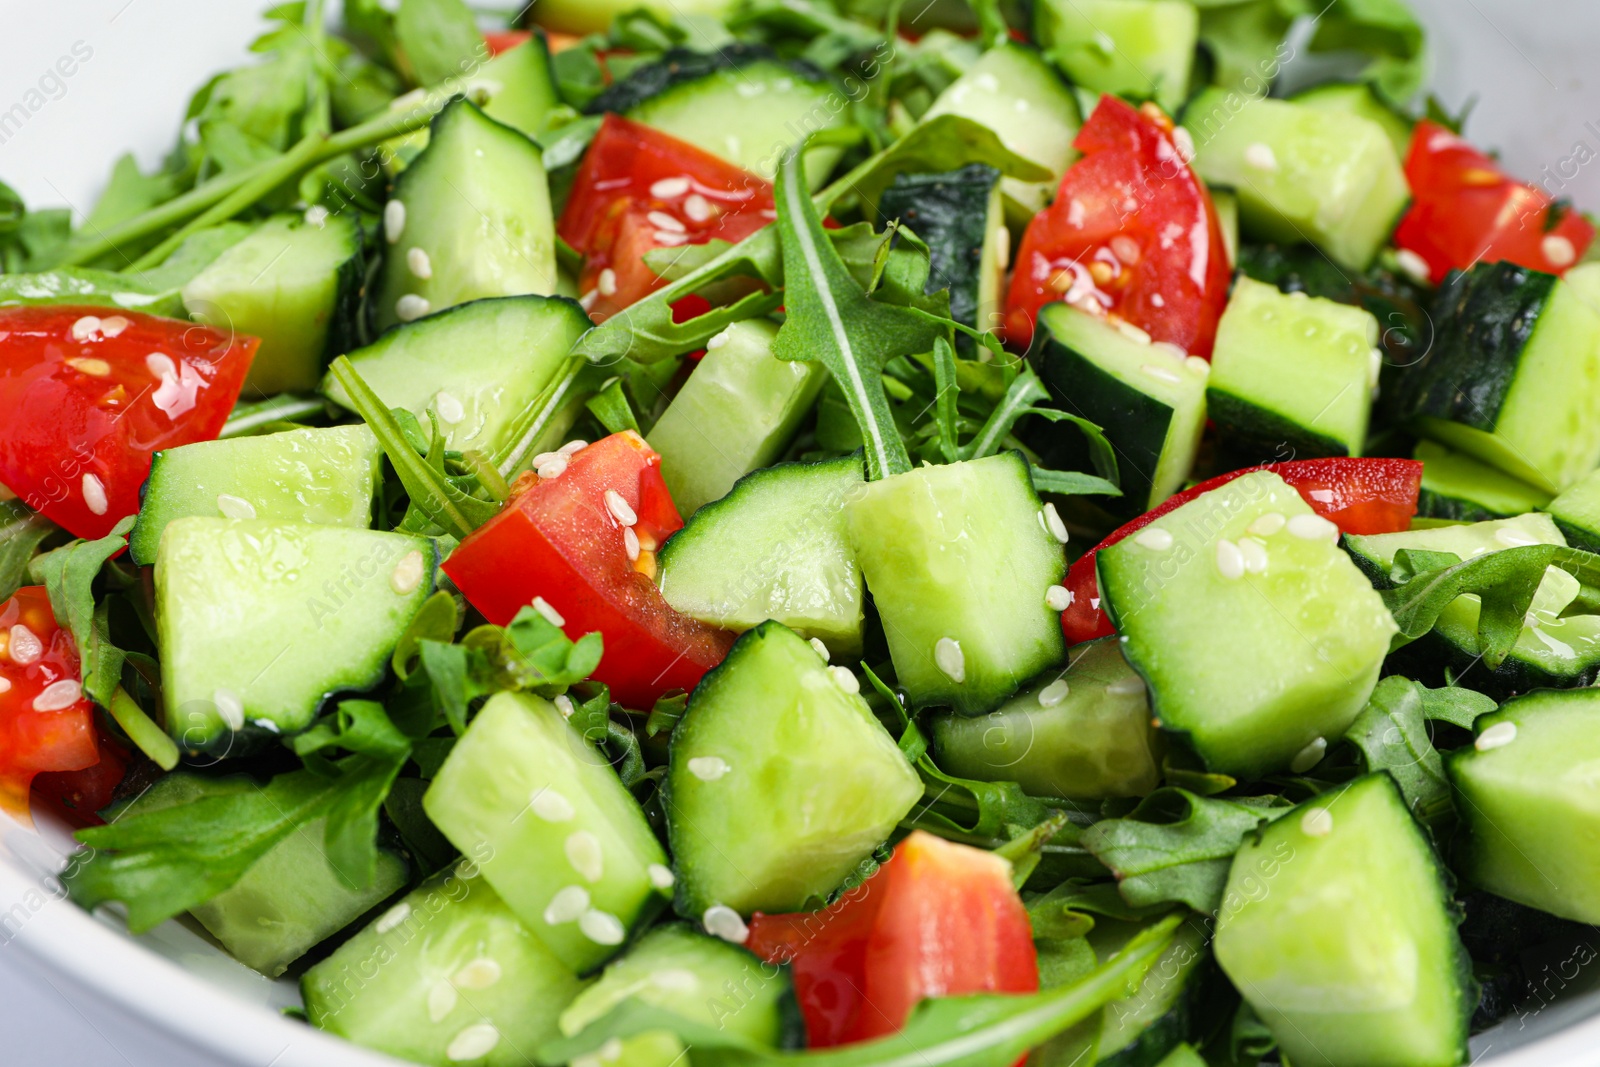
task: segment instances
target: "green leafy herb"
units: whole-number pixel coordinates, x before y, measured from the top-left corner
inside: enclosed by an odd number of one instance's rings
[[[467,73],[487,58],[487,50],[472,13],[461,0],[401,0],[394,22],[395,37],[418,85],[431,86]]]
[[[627,430],[640,433],[640,426],[632,405],[624,391],[624,381],[620,376],[611,380],[602,388],[585,402],[587,408],[610,434]]]
[[[1428,720],[1445,722],[1469,730],[1473,728],[1478,718],[1495,710],[1498,706],[1496,701],[1484,694],[1462,687],[1449,687],[1430,689],[1419,684],[1417,688],[1422,700],[1422,715]]]
[[[126,547],[128,532],[135,521],[129,516],[120,521],[106,537],[93,541],[77,540],[34,559],[30,567],[31,575],[45,586],[58,624],[72,633],[78,648],[85,694],[102,706],[109,706],[113,695],[120,683],[124,652],[111,643],[107,621],[103,612],[97,612],[93,585],[106,561]]]
[[[30,564],[39,548],[58,528],[42,516],[29,510],[19,502],[14,500],[0,503],[0,602],[7,601],[26,580]]]
[[[1362,752],[1368,771],[1387,771],[1397,783],[1411,811],[1426,825],[1431,825],[1451,812],[1451,792],[1440,755],[1432,744],[1425,721],[1425,706],[1420,686],[1403,677],[1391,676],[1380,681],[1362,712],[1344,735]]]

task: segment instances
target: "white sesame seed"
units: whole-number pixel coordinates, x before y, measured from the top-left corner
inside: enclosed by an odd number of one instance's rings
[[[702,756],[689,759],[687,763],[687,768],[693,776],[703,781],[709,782],[718,780],[730,772],[731,768],[729,764],[720,757],[712,756]]]
[[[653,232],[653,237],[657,244],[668,247],[675,247],[688,243],[688,237],[685,233],[668,230],[658,230]]]
[[[597,278],[596,289],[602,296],[614,296],[618,289],[616,272],[611,268],[603,268]]]
[[[650,187],[650,194],[654,197],[661,199],[671,199],[681,196],[690,190],[691,182],[687,176],[677,176],[657,180]]]
[[[1145,364],[1141,366],[1141,371],[1152,378],[1172,384],[1180,384],[1183,379],[1172,369],[1152,364]]]
[[[636,561],[639,557],[641,548],[638,536],[634,528],[630,526],[624,528],[623,535],[625,552],[629,562]]]
[[[1029,101],[1025,98],[1019,96],[1014,100],[1013,105],[1014,110],[1020,113],[1025,113],[1030,110],[1031,106]]]
[[[455,987],[449,981],[439,980],[431,987],[427,999],[427,1008],[430,1021],[436,1024],[444,1020],[457,1006],[459,995]]]
[[[712,206],[708,200],[702,195],[695,193],[686,198],[683,205],[684,211],[690,220],[697,222],[706,222],[712,217],[713,211]]]
[[[610,913],[592,908],[578,918],[579,931],[591,941],[601,945],[617,945],[622,943],[626,936],[626,928],[619,918]]]
[[[957,684],[962,684],[965,680],[965,665],[964,654],[958,641],[949,637],[942,637],[937,640],[934,650],[934,663],[940,671]]]
[[[726,905],[716,904],[706,909],[702,917],[702,923],[707,933],[733,943],[742,944],[748,939],[749,929],[738,913]]]
[[[1313,514],[1300,514],[1287,519],[1286,526],[1292,536],[1306,540],[1327,540],[1338,541],[1339,529],[1336,524],[1319,515]]]
[[[1054,504],[1046,503],[1043,509],[1043,514],[1047,529],[1056,540],[1063,544],[1069,543],[1069,533]]]
[[[1187,164],[1195,157],[1196,149],[1192,136],[1186,128],[1179,126],[1172,131],[1172,141],[1182,161]]]
[[[82,494],[86,505],[90,512],[96,515],[106,515],[109,505],[104,485],[100,478],[92,473],[85,473],[81,478]]]
[[[446,1058],[454,1062],[478,1059],[489,1054],[499,1043],[500,1033],[493,1024],[486,1022],[478,1022],[465,1027],[457,1033],[446,1048]]]
[[[1047,685],[1038,692],[1037,700],[1041,707],[1049,708],[1057,706],[1069,696],[1069,684],[1063,679],[1057,679]]]
[[[73,340],[81,342],[89,339],[96,335],[101,330],[101,321],[98,316],[89,315],[78,318],[71,326],[70,333]]]
[[[503,975],[502,968],[495,960],[485,957],[479,957],[470,961],[457,971],[452,980],[453,984],[459,988],[477,990],[489,988],[496,984]]]
[[[1010,230],[1002,224],[995,228],[994,237],[994,243],[996,263],[1002,270],[1010,264]]]
[[[676,217],[664,211],[654,210],[646,214],[647,221],[659,231],[681,234],[686,231],[685,225]]]
[[[33,701],[32,706],[35,711],[44,712],[64,710],[76,704],[82,697],[81,683],[72,679],[61,679],[45,687]]]
[[[119,336],[131,324],[131,320],[119,315],[113,315],[102,319],[100,323],[100,331],[104,337],[111,338]]]
[[[1314,767],[1323,759],[1328,747],[1327,739],[1321,737],[1317,737],[1303,748],[1292,760],[1290,764],[1290,770],[1295,773],[1303,773]]]
[[[596,1054],[601,1063],[611,1063],[617,1061],[622,1055],[624,1048],[621,1038],[614,1036],[602,1043]]]
[[[0,677],[0,694],[8,692],[12,687],[12,683],[7,679]]]
[[[413,275],[419,279],[426,280],[433,276],[430,257],[426,251],[419,247],[413,246],[406,252],[406,260],[408,268]]]
[[[1223,578],[1230,580],[1242,578],[1246,570],[1244,557],[1238,545],[1228,539],[1220,539],[1216,546],[1216,565]]]
[[[1420,255],[1410,249],[1401,248],[1397,251],[1396,256],[1397,263],[1401,270],[1415,281],[1425,283],[1431,279],[1431,270],[1426,260]]]
[[[1045,604],[1050,610],[1058,612],[1065,611],[1071,605],[1072,599],[1071,591],[1060,585],[1052,585],[1046,589]]]
[[[829,650],[824,642],[814,637],[809,639],[809,643],[825,663],[829,661],[831,657]]]
[[[588,912],[590,903],[590,896],[586,889],[578,885],[569,885],[557,891],[543,913],[543,920],[550,925],[558,925],[575,921]]]
[[[850,694],[857,694],[860,690],[860,683],[854,674],[848,669],[842,666],[830,666],[828,670],[834,682],[841,689]]]
[[[550,462],[559,460],[564,462],[567,458],[565,454],[555,450],[555,452],[544,452],[537,454],[533,457],[532,464],[536,468]]]
[[[105,360],[89,357],[77,357],[65,360],[66,364],[82,373],[92,377],[109,377],[111,370],[110,364]]]
[[[579,830],[569,835],[564,843],[564,852],[568,861],[581,877],[592,883],[598,882],[604,874],[603,854],[600,841],[596,835],[586,830]]]
[[[1170,550],[1175,544],[1174,536],[1167,530],[1156,527],[1146,527],[1137,534],[1134,539],[1135,543],[1142,547],[1153,551],[1162,552]]]
[[[564,454],[558,453],[550,456],[536,466],[536,473],[540,479],[552,479],[564,474],[567,469],[569,461],[568,456]]]
[[[575,807],[563,794],[551,787],[546,786],[539,789],[530,799],[530,810],[543,821],[555,823],[570,821],[575,815]]]
[[[561,627],[565,625],[565,617],[542,596],[535,596],[530,604],[534,610],[553,626]]]
[[[419,295],[410,293],[400,296],[396,302],[395,310],[397,318],[403,322],[410,322],[428,314],[431,309],[431,304],[427,299]]]
[[[39,660],[43,653],[43,642],[26,625],[18,623],[12,626],[9,632],[8,652],[11,659],[19,665],[31,665]]]
[[[1278,162],[1272,148],[1263,142],[1256,142],[1247,146],[1244,152],[1244,160],[1249,166],[1262,171],[1273,172],[1278,170]]]
[[[691,994],[699,990],[700,980],[692,971],[678,968],[654,971],[649,978],[651,985],[666,992],[682,994]]]
[[[636,524],[638,520],[636,512],[617,491],[607,489],[604,495],[604,500],[608,510],[620,525],[630,527]]]
[[[1211,365],[1209,361],[1199,356],[1189,355],[1184,360],[1185,365],[1191,372],[1203,377],[1208,377],[1211,370]]]
[[[658,863],[650,863],[647,868],[647,877],[654,888],[663,890],[673,887],[676,878],[670,868]]]
[[[560,694],[553,698],[552,702],[565,719],[570,719],[576,710],[570,697],[565,694]]]
[[[1115,695],[1133,695],[1143,692],[1146,687],[1142,678],[1137,675],[1130,675],[1106,686],[1106,692]]]
[[[1236,544],[1242,557],[1246,571],[1252,574],[1262,574],[1267,571],[1269,564],[1269,559],[1265,543],[1254,538],[1246,537],[1240,539]]]
[[[1487,728],[1476,738],[1474,745],[1475,749],[1480,752],[1486,752],[1506,746],[1516,739],[1518,731],[1516,724],[1510,721],[1502,721]]]
[[[319,229],[324,228],[329,216],[329,210],[324,205],[312,205],[305,210],[303,217],[307,224]]]
[[[598,297],[598,290],[592,289],[580,295],[579,300],[580,306],[586,311],[591,310]]]
[[[1111,321],[1119,332],[1136,343],[1148,345],[1152,343],[1151,335],[1146,331],[1121,318],[1113,318],[1108,321]]]
[[[1302,817],[1300,824],[1301,831],[1310,837],[1319,838],[1327,837],[1333,832],[1333,819],[1331,814],[1326,808],[1315,807],[1308,810]]]
[[[410,914],[411,908],[409,904],[402,901],[389,909],[378,919],[374,925],[375,932],[381,935],[385,934],[396,928],[406,921]]]
[[[716,350],[721,347],[729,341],[731,337],[732,326],[730,326],[709,338],[705,346],[708,351]]]
[[[1276,512],[1268,512],[1256,518],[1247,528],[1247,532],[1252,535],[1265,537],[1274,535],[1283,529],[1287,521],[1283,514]]]
[[[581,451],[588,446],[588,442],[580,439],[575,439],[563,445],[558,451],[563,454],[569,457]]]
[[[998,92],[1000,88],[1000,84],[998,78],[992,73],[985,72],[978,75],[975,80],[975,83],[979,89],[989,92]]]
[[[235,519],[253,519],[257,517],[256,509],[249,501],[237,496],[225,493],[217,495],[216,502],[219,512],[225,517]]]
[[[425,571],[423,556],[420,550],[412,550],[404,555],[397,563],[391,573],[389,581],[392,590],[398,595],[407,596],[414,592],[422,583]]]
[[[224,723],[230,730],[239,731],[244,725],[244,711],[241,697],[230,690],[219,688],[213,692],[213,704]]]
[[[1540,542],[1508,527],[1501,527],[1495,531],[1494,538],[1496,542],[1508,548],[1523,547],[1539,544]]]
[[[391,199],[386,203],[383,213],[384,230],[386,241],[390,244],[396,243],[404,231],[406,220],[406,209],[404,203],[397,199]]]
[[[1577,252],[1572,240],[1560,234],[1551,234],[1544,237],[1540,247],[1545,257],[1550,263],[1558,268],[1564,268],[1569,266],[1577,260]]]

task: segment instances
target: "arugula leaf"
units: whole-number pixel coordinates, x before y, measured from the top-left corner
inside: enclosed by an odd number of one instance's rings
[[[1312,52],[1353,51],[1369,56],[1369,60],[1361,75],[1391,104],[1405,106],[1421,89],[1425,74],[1425,38],[1422,26],[1409,6],[1401,0],[1333,0],[1321,13],[1309,47]]]
[[[394,34],[416,85],[432,86],[471,71],[487,57],[487,49],[472,13],[461,0],[401,0],[394,22]]]
[[[306,762],[307,769],[336,781],[339,787],[326,806],[325,850],[330,865],[346,885],[355,890],[370,884],[376,872],[377,854],[378,813],[402,767],[411,756],[413,738],[405,736],[378,702],[362,700],[342,701],[332,716],[327,716],[293,740],[291,748]],[[353,754],[337,762],[330,761],[323,753],[339,748]],[[433,724],[424,724],[424,735]]]
[[[584,404],[609,434],[629,430],[638,433],[642,432],[631,403],[625,394],[622,377],[614,377],[602,389],[587,400]]]
[[[27,578],[29,566],[41,544],[59,529],[43,516],[31,511],[19,502],[14,500],[0,503],[0,602],[10,599]]]
[[[124,652],[111,643],[105,614],[97,611],[92,587],[106,561],[125,548],[134,517],[128,516],[119,522],[106,537],[93,541],[76,540],[34,559],[30,566],[30,574],[45,586],[58,624],[73,634],[79,653],[84,693],[102,707],[109,707],[116,689],[120,685]]]
[[[1461,687],[1447,687],[1431,689],[1418,684],[1417,689],[1422,700],[1422,713],[1424,718],[1434,721],[1441,721],[1469,730],[1474,727],[1476,719],[1497,709],[1497,702],[1485,694]]]
[[[1432,744],[1425,721],[1425,706],[1420,686],[1407,679],[1393,675],[1379,682],[1368,702],[1344,736],[1361,751],[1368,771],[1386,771],[1395,779],[1410,810],[1424,825],[1432,825],[1452,811],[1451,791],[1441,757]]]
[[[1107,479],[1081,472],[1064,472],[1048,470],[1037,467],[1030,467],[1030,472],[1036,492],[1073,496],[1097,495],[1115,497],[1123,495],[1120,489],[1114,482]]]
[[[1285,40],[1296,17],[1314,14],[1306,0],[1248,0],[1236,3],[1211,3],[1206,0],[1190,0],[1200,11],[1200,42],[1212,60],[1211,80],[1213,84],[1264,96],[1291,52],[1285,48]]]
[[[646,737],[653,738],[663,733],[670,734],[687,711],[688,695],[684,690],[673,690],[658,698],[649,713],[645,723]]]
[[[567,638],[563,631],[531,607],[523,607],[504,630],[507,652],[529,688],[561,689],[587,679],[598,665],[603,652],[603,636],[598,632],[588,633],[575,642]]]

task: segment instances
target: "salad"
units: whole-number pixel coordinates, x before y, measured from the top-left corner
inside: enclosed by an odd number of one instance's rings
[[[871,0],[543,0],[513,22],[448,0],[279,4],[251,62],[196,92],[172,155],[152,174],[123,158],[87,219],[0,200],[0,806],[69,820],[83,845],[62,876],[72,899],[142,932],[177,917],[265,976],[298,982],[306,1024],[422,1065],[997,1067],[1452,1066],[1468,1062],[1468,1037],[1552,996],[1547,968],[1600,910],[1600,270],[1590,218],[1505,170],[1424,88],[1423,30],[1399,0],[1049,0],[908,6]]]

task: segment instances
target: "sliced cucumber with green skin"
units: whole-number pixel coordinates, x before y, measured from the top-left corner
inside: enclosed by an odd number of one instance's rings
[[[1576,266],[1566,272],[1564,279],[1572,290],[1577,295],[1596,312],[1600,314],[1600,262],[1586,262]]]
[[[721,905],[741,913],[798,911],[818,905],[869,857],[924,794],[922,781],[859,694],[859,683],[845,668],[829,668],[808,642],[777,622],[765,622],[741,636],[725,660],[700,682],[672,735],[663,806],[677,874],[676,909],[685,917],[708,925],[707,910]]]
[[[1098,424],[1116,451],[1123,495],[1111,505],[1122,513],[1139,514],[1154,507],[1181,488],[1192,470],[1206,420],[1206,370],[1184,358],[1174,346],[1157,346],[1136,331],[1119,328],[1107,320],[1062,303],[1049,303],[1040,310],[1039,320],[1048,339],[1034,363],[1056,406]],[[1038,422],[1029,438],[1047,465],[1063,469],[1087,469],[1089,457],[1081,432],[1068,424]]]
[[[850,541],[882,621],[897,678],[915,707],[943,706],[971,716],[994,709],[1030,679],[1063,661],[1065,651],[1058,613],[1046,603],[1046,592],[1065,576],[1065,529],[1053,506],[1043,507],[1033,486],[1028,464],[1020,453],[1010,452],[982,459],[921,468],[868,484],[845,505]]]
[[[1363,309],[1299,293],[1286,295],[1271,285],[1240,276],[1219,324],[1206,395],[1206,410],[1240,458],[1264,461],[1291,455],[1300,458],[1360,455],[1365,442],[1372,397],[1382,363],[1377,319]]]
[[[1321,247],[1337,264],[1363,271],[1386,240],[1411,195],[1399,160],[1384,128],[1360,115],[1212,89],[1198,96],[1183,115],[1197,149],[1193,167],[1207,182],[1235,188],[1240,200],[1241,217],[1247,236],[1289,244],[1309,240]]]
[[[1451,553],[1464,560],[1503,549],[1536,544],[1565,545],[1566,541],[1550,516],[1540,513],[1530,513],[1503,519],[1378,535],[1346,535],[1341,542],[1358,566],[1379,589],[1393,586],[1390,572],[1396,555],[1402,548]]]
[[[1101,1027],[1095,1063],[1107,1067],[1141,1067],[1158,1062],[1194,1032],[1197,993],[1210,968],[1209,932],[1196,917],[1178,928],[1170,945],[1155,962],[1135,994],[1107,1005],[1102,1011]],[[1087,939],[1101,961],[1110,959],[1143,929],[1143,925],[1098,917]]]
[[[305,974],[300,984],[309,1022],[362,1046],[429,1067],[525,1067],[532,1062],[531,1050],[561,1035],[556,1020],[584,985],[505,905],[468,860],[429,879]]]
[[[1415,448],[1414,458],[1423,462],[1424,467],[1418,503],[1418,515],[1464,522],[1478,522],[1528,513],[1551,505],[1550,494],[1520,481],[1480,461],[1429,441],[1422,441]]]
[[[1246,779],[1285,769],[1309,744],[1340,737],[1361,710],[1376,682],[1396,626],[1380,596],[1337,544],[1338,528],[1318,516],[1276,474],[1258,470],[1211,491],[1155,520],[1144,531],[1096,553],[1101,602],[1121,636],[1124,654],[1147,683],[1155,716],[1161,728],[1181,736],[1212,771]]]
[[[1043,0],[1034,7],[1034,37],[1046,54],[1076,84],[1098,92],[1154,100],[1166,111],[1174,114],[1187,97],[1199,30],[1198,8],[1184,0]]]
[[[742,476],[773,463],[789,444],[800,423],[812,408],[827,374],[820,362],[780,360],[771,353],[778,326],[762,318],[733,324],[708,342],[706,353],[649,433],[650,444],[662,457],[662,474],[680,512],[686,519],[704,505],[724,497]]]
[[[386,406],[408,409],[422,420],[431,406],[438,413],[447,447],[459,450],[477,449],[494,456],[513,447],[512,435],[519,418],[530,408],[564,362],[577,338],[593,325],[577,302],[559,297],[521,296],[473,301],[390,331],[373,344],[349,354],[353,366]],[[349,396],[332,376],[324,380],[322,392],[332,401],[349,406]]]
[[[1356,83],[1330,83],[1308,89],[1290,98],[1291,102],[1306,107],[1355,115],[1373,122],[1382,128],[1395,149],[1396,157],[1403,162],[1408,155],[1414,123],[1381,101],[1368,83]]]
[[[1507,702],[1496,712],[1477,721],[1477,742],[1450,754],[1446,762],[1468,837],[1459,862],[1462,874],[1470,882],[1500,896],[1575,921],[1600,924],[1600,806],[1593,770],[1600,753],[1600,690],[1578,689],[1565,692],[1537,692]]]
[[[463,97],[448,103],[432,122],[428,147],[400,175],[384,211],[383,231],[386,253],[372,311],[374,326],[380,330],[480,298],[527,294],[553,294],[557,287],[554,220],[540,146],[519,131],[495,121]]]
[[[1397,375],[1393,399],[1394,414],[1421,435],[1470,454],[1546,492],[1559,492],[1600,465],[1600,317],[1561,279],[1504,262],[1482,263],[1449,277],[1438,292],[1432,315],[1437,334],[1428,352]]]
[[[292,430],[271,435],[200,442],[156,452],[142,493],[140,510],[129,540],[129,553],[136,564],[153,565],[164,529],[173,520],[189,516],[252,518],[362,528],[369,527],[383,456],[373,433],[364,425]]]
[[[562,1033],[577,1034],[629,997],[672,1013],[692,1023],[722,1029],[774,1049],[784,1042],[789,1027],[792,984],[786,969],[767,964],[740,947],[677,923],[655,927],[606,968],[598,980],[575,998],[559,1018]],[[685,1043],[670,1030],[643,1032],[622,1040],[620,1054],[604,1061],[616,1067],[670,1067],[685,1056]]]
[[[1052,171],[1052,179],[1040,183],[1007,178],[1002,181],[1003,192],[1018,208],[1008,211],[1019,226],[1049,202],[1066,170],[1078,156],[1072,144],[1083,121],[1074,93],[1035,48],[1009,41],[986,51],[972,66],[938,96],[920,121],[926,121],[947,113],[975,120],[991,129],[1008,149]]]
[[[1459,918],[1451,900],[1448,878],[1390,776],[1374,773],[1300,805],[1245,842],[1233,860],[1213,948],[1221,967],[1276,1038],[1286,1060],[1300,1067],[1451,1067],[1467,1061],[1468,1022],[1478,999],[1470,962],[1456,929]]]
[[[531,694],[504,692],[491,697],[456,744],[423,799],[424,810],[441,832],[465,855],[479,858],[484,877],[517,915],[566,965],[584,974],[618,953],[630,932],[648,922],[664,904],[672,882],[665,854],[636,802],[600,751],[571,727],[554,704]]]
[[[1086,799],[1143,796],[1153,791],[1160,782],[1159,748],[1150,725],[1150,709],[1143,682],[1124,659],[1117,640],[1110,638],[1073,647],[1067,670],[1045,676],[984,717],[942,715],[932,721],[932,735],[940,767],[953,774],[982,781],[1015,781],[1034,796]]]
[[[366,277],[365,235],[353,214],[330,215],[324,212],[317,223],[298,216],[275,216],[225,252],[182,288],[186,312],[198,322],[262,339],[245,384],[245,392],[267,396],[287,391],[306,392],[315,389],[331,356],[348,351],[356,344],[361,296]]]
[[[1600,470],[1586,476],[1573,484],[1544,506],[1571,546],[1594,552],[1600,552]]]
[[[326,697],[338,691],[369,689],[385,676],[394,646],[433,589],[439,548],[430,538],[325,525],[190,516],[168,523],[156,555],[154,583],[166,725],[186,751],[240,756],[254,746],[307,728]]]
[[[1010,234],[1005,225],[999,171],[984,164],[973,164],[956,171],[933,174],[899,174],[879,199],[878,212],[884,225],[897,218],[929,247],[928,291],[949,290],[951,318],[982,331],[1000,322],[1003,279],[1009,264]],[[976,342],[963,334],[957,338],[967,352],[976,347]]]
[[[665,599],[677,612],[740,633],[772,618],[806,637],[821,640],[832,654],[848,660],[861,652],[864,606],[862,575],[849,542],[843,505],[863,485],[862,460],[856,455],[816,464],[785,464],[756,471],[742,479],[726,497],[699,510],[685,527],[672,536],[660,552],[658,583]]]

